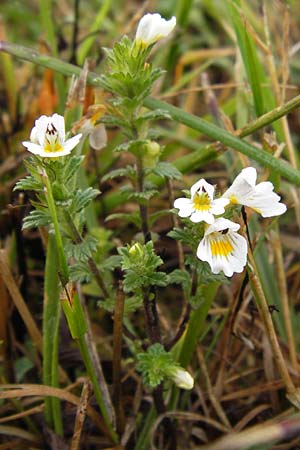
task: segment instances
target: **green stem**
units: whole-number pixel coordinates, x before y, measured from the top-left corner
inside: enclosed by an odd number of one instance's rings
[[[149,97],[144,101],[144,105],[148,108],[152,110],[160,109],[166,111],[172,118],[174,120],[209,136],[215,140],[219,141],[223,144],[236,150],[258,162],[264,166],[268,167],[279,173],[294,184],[300,185],[300,172],[294,169],[287,163],[274,157],[268,153],[238,138],[225,130],[218,127],[217,126],[191,114],[187,113],[180,109],[164,102]]]
[[[59,334],[60,305],[59,300],[59,280],[57,272],[57,255],[55,239],[54,235],[49,235],[46,255],[45,278],[44,306],[43,311],[43,384],[55,387],[58,387],[58,356]],[[60,404],[59,399],[54,397],[45,397],[45,416],[46,420],[49,425],[54,424],[54,429],[56,433],[62,436],[63,432]]]
[[[93,386],[94,392],[96,399],[101,411],[102,415],[110,436],[113,442],[117,444],[119,440],[117,435],[111,424],[109,416],[106,409],[105,405],[95,372],[85,339],[85,336],[80,336],[77,340],[84,363],[89,376]]]
[[[45,172],[42,177],[46,188],[45,194],[49,209],[52,219],[54,227],[55,232],[55,236],[57,248],[59,265],[59,273],[63,287],[65,287],[69,280],[69,274],[67,262],[64,251],[62,239],[60,231],[55,203],[53,196],[51,185],[48,175]]]

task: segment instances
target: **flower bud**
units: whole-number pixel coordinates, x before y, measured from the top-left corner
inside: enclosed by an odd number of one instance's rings
[[[141,244],[137,242],[131,246],[128,251],[130,255],[130,256],[135,257],[143,254],[143,249]]]
[[[147,47],[155,43],[159,40],[169,35],[174,28],[176,24],[176,19],[174,15],[170,20],[166,20],[157,13],[153,14],[150,13],[143,16],[140,21],[137,29],[135,38],[135,42],[143,46],[143,47]]]
[[[176,368],[178,369],[175,369],[172,375],[172,379],[176,385],[180,388],[188,390],[192,389],[194,385],[194,380],[192,376],[191,376],[189,372],[181,368]]]
[[[161,153],[161,148],[159,144],[157,142],[153,141],[149,141],[145,146],[144,148],[143,161],[145,167],[150,168],[155,167],[159,159],[159,157]]]

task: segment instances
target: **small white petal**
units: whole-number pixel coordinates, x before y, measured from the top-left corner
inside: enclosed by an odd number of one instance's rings
[[[39,145],[32,142],[27,141],[23,141],[22,143],[27,149],[29,151],[34,154],[39,155],[42,150],[42,147]]]
[[[214,221],[215,220],[213,215],[210,212],[206,211],[201,211],[197,210],[195,211],[194,211],[190,218],[190,220],[194,223],[199,223],[203,221],[209,224],[212,224]]]
[[[218,198],[220,199],[216,199],[212,202],[211,209],[212,210],[210,210],[212,214],[217,215],[223,214],[225,211],[225,206],[226,206],[230,203],[229,199],[225,198]]]
[[[61,143],[65,141],[65,121],[64,117],[56,113],[54,114],[53,114],[49,121],[53,124],[57,131]]]
[[[42,115],[40,118],[35,121],[35,126],[36,130],[34,134],[35,134],[35,141],[39,143],[42,146],[44,146],[46,132],[48,125],[49,121],[49,117]]]
[[[82,136],[81,132],[80,134],[78,134],[69,139],[65,142],[64,141],[63,147],[64,149],[69,151],[69,152],[77,146]]]
[[[178,215],[181,217],[185,218],[190,216],[194,210],[193,205],[193,204],[190,199],[186,198],[179,198],[174,201],[174,207],[179,209]]]
[[[202,179],[199,180],[199,181],[194,184],[191,188],[190,193],[191,191],[191,197],[193,198],[198,191],[203,192],[203,191],[207,193],[210,199],[213,199],[214,193],[214,186],[206,182],[206,180]]]

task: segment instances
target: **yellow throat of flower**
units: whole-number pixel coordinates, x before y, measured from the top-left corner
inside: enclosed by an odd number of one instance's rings
[[[194,207],[196,210],[203,211],[207,211],[210,209],[211,205],[211,201],[207,193],[205,192],[200,192],[202,193],[197,193],[195,194],[193,199]]]
[[[212,256],[223,256],[227,257],[233,250],[233,247],[228,238],[224,237],[220,238],[220,237],[215,240],[213,238],[210,243],[211,250]]]
[[[49,143],[51,142],[46,142],[44,146],[44,152],[51,153],[59,152],[59,151],[63,150],[63,148],[59,142],[57,140],[56,142]]]
[[[64,149],[63,148],[59,141],[58,133],[54,125],[50,124],[47,128],[45,137],[44,152],[51,153],[55,153],[60,151]]]

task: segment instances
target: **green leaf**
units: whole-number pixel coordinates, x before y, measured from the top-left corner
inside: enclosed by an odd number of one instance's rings
[[[122,186],[120,189],[121,192],[125,194],[128,200],[135,200],[142,204],[146,204],[152,197],[158,193],[158,190],[149,188],[146,191],[146,186],[144,192],[135,192],[131,186]]]
[[[104,175],[101,180],[102,182],[119,177],[127,177],[131,179],[135,179],[136,177],[136,170],[131,166],[126,166],[125,168],[121,168],[113,170]]]
[[[87,282],[87,283],[91,281],[92,277],[92,275],[87,265],[82,263],[76,263],[69,267],[69,271],[70,277],[72,281],[82,283]]]
[[[154,388],[160,384],[164,379],[169,377],[176,367],[179,367],[175,362],[171,354],[167,352],[161,344],[157,343],[148,347],[147,352],[137,354],[137,370],[142,373],[145,384],[152,388]]]
[[[39,209],[40,210],[35,210],[31,211],[27,217],[23,220],[23,224],[22,228],[23,230],[27,229],[34,228],[41,226],[47,226],[51,224],[52,220],[51,216],[47,210],[43,210]]]
[[[68,158],[64,166],[63,173],[63,177],[64,183],[66,183],[72,179],[81,166],[84,157],[83,155],[77,156],[75,155],[70,158]]]
[[[105,221],[108,221],[118,219],[122,220],[128,223],[133,223],[138,227],[140,228],[141,226],[141,221],[140,216],[138,212],[133,212],[131,213],[117,213],[111,214],[107,217],[106,217]]]
[[[105,270],[111,271],[119,267],[121,267],[121,263],[122,259],[120,255],[112,255],[104,260],[99,266],[99,270],[102,271],[107,271]]]
[[[151,169],[151,172],[158,176],[162,177],[166,177],[172,179],[182,180],[182,175],[180,171],[171,163],[167,162],[159,162],[155,167]]]
[[[204,226],[202,222],[196,227],[188,220],[186,220],[186,225],[183,229],[175,228],[168,233],[167,235],[172,238],[181,241],[185,245],[189,246],[195,253],[200,241],[203,237],[204,231]]]
[[[170,273],[169,276],[169,283],[172,284],[178,284],[182,286],[185,291],[186,291],[190,290],[191,286],[191,276],[186,270],[176,269]]]
[[[149,226],[152,227],[155,222],[160,218],[167,215],[171,214],[171,213],[170,209],[164,209],[166,210],[161,210],[154,213],[149,216]]]
[[[96,252],[97,248],[97,239],[92,236],[88,236],[80,243],[78,243],[68,242],[65,248],[66,255],[70,258],[74,258],[77,261],[85,262],[86,261]]]
[[[77,213],[81,211],[96,197],[100,194],[100,191],[96,189],[90,187],[82,191],[81,189],[77,190],[72,200],[70,207],[70,212],[73,213]]]
[[[17,182],[13,190],[15,191],[18,190],[28,190],[39,191],[43,191],[44,186],[43,186],[42,182],[33,177],[34,176],[29,175],[22,179]]]
[[[143,153],[143,148],[148,145],[149,141],[149,140],[144,139],[140,139],[138,140],[134,140],[128,141],[119,145],[115,147],[114,152],[125,152],[123,151],[129,152],[135,155],[139,155]]]

